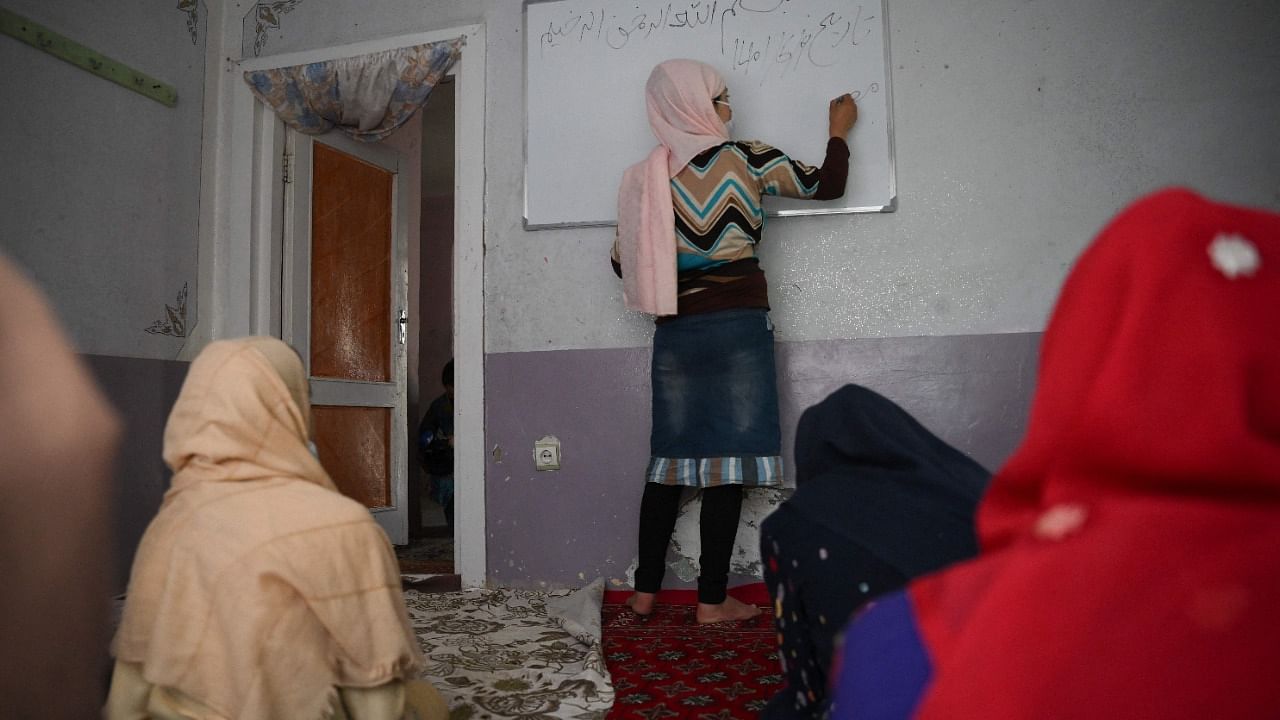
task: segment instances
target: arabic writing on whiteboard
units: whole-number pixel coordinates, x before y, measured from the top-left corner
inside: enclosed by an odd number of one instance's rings
[[[726,0],[671,2],[654,2],[634,4],[630,11],[610,11],[602,7],[568,10],[539,29],[539,50],[543,57],[574,46],[583,49],[596,48],[603,52],[621,52],[630,47],[673,33],[699,34],[719,44],[719,52],[734,73],[764,82],[838,63],[842,53],[851,52],[872,33],[878,18],[860,4],[850,10],[823,7],[802,9],[791,0]],[[769,18],[769,30],[760,30],[760,17]],[[744,22],[748,16],[757,22]]]

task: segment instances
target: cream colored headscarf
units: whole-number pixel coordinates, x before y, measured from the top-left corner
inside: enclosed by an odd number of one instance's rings
[[[270,337],[211,343],[194,361],[167,424],[163,458],[176,474],[159,513],[148,528],[135,558],[123,620],[114,648],[117,659],[141,664],[148,683],[178,690],[229,718],[248,720],[279,718],[321,718],[333,702],[337,686],[370,687],[415,676],[422,659],[406,615],[395,558],[387,538],[363,506],[341,495],[306,446],[310,412],[302,363],[289,347]]]

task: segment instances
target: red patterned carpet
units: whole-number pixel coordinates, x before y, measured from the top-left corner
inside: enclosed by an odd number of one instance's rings
[[[772,615],[767,610],[751,621],[701,626],[696,623],[693,605],[660,604],[651,616],[641,619],[620,602],[605,602],[602,613],[602,644],[616,692],[615,704],[607,717],[611,720],[686,718],[694,720],[745,720],[757,718],[766,702],[782,686]]]

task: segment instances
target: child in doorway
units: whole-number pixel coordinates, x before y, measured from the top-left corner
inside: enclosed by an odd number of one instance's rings
[[[454,482],[453,478],[454,412],[454,397],[453,362],[451,359],[443,368],[441,381],[445,391],[431,403],[419,426],[418,439],[421,465],[428,475],[427,495],[442,507],[448,527],[452,532],[454,523]]]

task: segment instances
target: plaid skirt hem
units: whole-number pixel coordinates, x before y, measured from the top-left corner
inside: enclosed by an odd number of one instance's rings
[[[646,481],[667,485],[701,488],[735,484],[747,487],[777,487],[782,485],[783,475],[782,457],[776,456],[735,456],[704,458],[679,458],[651,457],[646,473]]]

